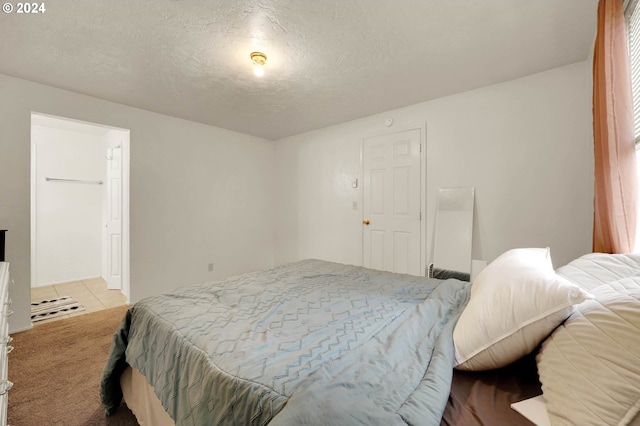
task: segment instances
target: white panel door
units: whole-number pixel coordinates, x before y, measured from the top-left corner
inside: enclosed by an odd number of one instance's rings
[[[421,269],[421,240],[420,236],[421,206],[421,159],[420,149],[421,141],[420,128],[407,131],[364,139],[363,148],[364,196],[363,219],[363,254],[364,266],[375,269],[415,275],[423,275]]]
[[[108,147],[107,158],[107,201],[106,212],[107,216],[105,225],[106,227],[106,247],[107,269],[105,278],[109,289],[122,289],[122,146]]]

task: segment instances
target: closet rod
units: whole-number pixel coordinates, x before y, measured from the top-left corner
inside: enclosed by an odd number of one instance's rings
[[[87,180],[67,179],[61,178],[57,178],[45,177],[46,181],[50,181],[67,182],[76,183],[93,184],[102,185],[104,181],[100,180],[95,181]]]

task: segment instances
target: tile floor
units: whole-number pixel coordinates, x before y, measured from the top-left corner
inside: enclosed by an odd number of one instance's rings
[[[101,310],[126,304],[126,299],[120,290],[108,290],[106,283],[102,278],[93,278],[84,280],[39,287],[35,287],[31,289],[31,301],[37,301],[60,296],[70,296],[83,305],[86,310],[83,311],[59,317],[36,322],[33,324],[35,325],[67,318]]]

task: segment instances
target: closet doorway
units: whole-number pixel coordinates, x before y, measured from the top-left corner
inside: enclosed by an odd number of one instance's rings
[[[60,310],[71,314],[82,314],[126,303],[129,299],[129,130],[32,112],[31,119],[31,281],[32,305],[51,298],[70,296],[83,308]],[[56,302],[64,304],[64,299]]]

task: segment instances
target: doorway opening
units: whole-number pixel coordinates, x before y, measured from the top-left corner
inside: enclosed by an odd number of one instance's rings
[[[31,113],[31,272],[32,322],[53,320],[95,311],[128,303],[130,293],[129,284],[129,130],[38,113]],[[69,296],[75,305],[62,297]],[[52,317],[48,316],[51,311],[58,311]]]

